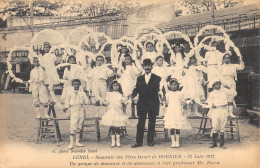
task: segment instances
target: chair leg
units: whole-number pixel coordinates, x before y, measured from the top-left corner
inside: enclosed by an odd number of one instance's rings
[[[38,145],[40,138],[40,134],[41,136],[40,132],[41,128],[41,121],[42,120],[38,119],[38,123],[37,134],[37,138],[36,142]]]
[[[169,140],[168,129],[164,128],[165,137],[165,141],[168,142]]]
[[[96,123],[96,130],[97,138],[97,142],[100,142],[101,137],[100,136],[100,129],[98,116],[95,121]]]
[[[208,118],[203,119],[205,120],[204,123],[203,131],[202,133],[204,136],[205,130],[206,132],[207,119]]]
[[[231,139],[234,140],[234,138],[233,131],[234,133],[233,128],[233,123],[231,118],[230,123],[230,129],[231,135]]]
[[[110,126],[108,133],[108,137],[110,137],[111,133],[111,129],[112,130]]]
[[[257,116],[257,128],[259,128],[260,126],[260,116],[258,114]]]
[[[239,143],[240,141],[240,134],[239,130],[238,119],[236,119],[236,127],[237,139]]]
[[[53,120],[54,133],[57,144],[59,142],[57,129],[57,125],[56,120]]]
[[[125,125],[124,128],[124,133],[126,137],[128,135],[127,130]]]

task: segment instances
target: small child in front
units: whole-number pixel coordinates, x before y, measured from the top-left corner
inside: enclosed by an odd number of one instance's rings
[[[207,106],[203,106],[210,108],[208,115],[208,117],[212,119],[212,126],[213,140],[213,144],[210,148],[218,147],[217,146],[217,142],[218,132],[220,132],[220,147],[224,149],[227,149],[224,145],[224,137],[225,127],[227,123],[228,111],[228,103],[227,96],[229,95],[233,95],[237,94],[233,90],[226,87],[225,86],[221,87],[221,83],[220,79],[216,78],[211,81],[210,85],[213,89],[212,93],[211,91],[207,100]]]
[[[70,143],[68,147],[70,149],[72,149],[74,145],[74,144],[75,134],[76,136],[75,146],[81,147],[85,146],[83,144],[79,143],[80,133],[82,129],[84,119],[85,115],[85,110],[83,106],[87,101],[88,103],[88,99],[84,91],[81,91],[79,90],[81,83],[80,79],[73,79],[71,83],[73,88],[75,88],[73,90],[69,90],[65,101],[65,107],[63,110],[65,113],[69,108],[71,109],[70,124]]]
[[[192,129],[191,125],[190,125],[188,120],[184,114],[183,111],[184,98],[183,93],[179,88],[179,83],[177,79],[175,78],[171,78],[171,76],[168,80],[168,92],[166,92],[166,104],[168,105],[164,119],[165,123],[165,128],[166,128],[170,129],[171,133],[171,137],[172,143],[171,147],[174,148],[179,148],[180,146],[179,140],[180,138],[180,131],[181,129],[188,130]]]

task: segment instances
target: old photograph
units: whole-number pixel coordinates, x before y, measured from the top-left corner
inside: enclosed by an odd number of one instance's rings
[[[0,0],[0,168],[41,168],[80,167],[103,168],[109,167],[150,168],[172,167],[181,168],[223,168],[228,167],[245,168],[260,168],[260,162],[260,49],[260,3],[256,0]]]

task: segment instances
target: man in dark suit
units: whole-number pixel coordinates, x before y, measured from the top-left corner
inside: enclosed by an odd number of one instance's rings
[[[143,140],[145,125],[147,113],[149,121],[148,126],[147,145],[149,146],[153,146],[153,142],[155,131],[155,126],[156,118],[159,114],[159,95],[158,97],[160,83],[161,79],[160,77],[152,73],[151,72],[153,64],[151,60],[152,59],[144,59],[143,62],[142,66],[145,72],[144,74],[137,78],[137,82],[132,94],[132,98],[136,97],[135,96],[139,95],[139,97],[137,105],[137,113],[138,117],[139,117],[137,126],[136,143],[132,146],[133,148],[140,147],[143,145]]]

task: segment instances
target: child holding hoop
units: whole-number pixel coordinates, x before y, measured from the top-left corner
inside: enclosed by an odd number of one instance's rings
[[[163,65],[164,63],[164,59],[162,55],[160,55],[156,57],[155,61],[155,65],[152,70],[152,73],[156,74],[156,75],[161,77],[160,88],[159,97],[160,95],[161,100],[163,100],[163,96],[164,98],[167,90],[168,90],[167,86],[167,82],[166,80],[168,73],[168,67],[167,67]],[[160,115],[164,116],[165,108],[162,103],[160,104],[162,104],[160,108]]]
[[[217,50],[218,43],[214,38],[210,43],[209,45],[211,46],[211,50],[207,51],[205,55],[204,62],[206,63],[207,69],[208,82],[212,82],[210,81],[215,78],[217,72],[218,73],[219,73],[219,69],[218,68],[220,64],[221,66],[221,60],[223,53]]]
[[[148,40],[148,41],[144,43],[144,46],[146,51],[143,55],[142,58],[141,63],[142,61],[143,60],[148,58],[152,60],[152,62],[155,62],[156,56],[157,58],[157,53],[155,49],[155,46],[154,41],[150,40]]]
[[[112,147],[116,146],[121,147],[120,140],[120,127],[124,127],[128,121],[128,117],[123,113],[123,104],[125,104],[127,100],[127,98],[124,98],[123,95],[122,89],[120,84],[117,80],[113,80],[110,87],[110,92],[106,94],[106,99],[104,102],[107,106],[108,104],[108,111],[103,115],[101,123],[103,125],[110,126],[111,140],[111,147]]]
[[[61,99],[65,99],[67,96],[67,94],[68,90],[72,88],[70,84],[67,83],[72,79],[76,77],[79,77],[81,72],[81,70],[77,67],[76,62],[77,64],[76,59],[76,57],[74,56],[69,56],[67,62],[67,63],[71,64],[69,66],[65,68],[63,78],[63,80],[67,81],[64,84],[62,93],[61,98]]]
[[[166,94],[166,103],[168,107],[167,108],[166,113],[164,119],[165,123],[165,128],[166,128],[170,129],[171,133],[171,137],[172,143],[171,147],[173,148],[177,147],[178,149],[180,146],[179,140],[180,138],[180,130],[182,129],[189,130],[192,128],[188,121],[183,112],[183,107],[184,101],[183,94],[179,89],[179,83],[177,79],[170,76],[168,79],[168,90],[169,90]]]
[[[50,53],[51,46],[50,43],[46,42],[44,42],[43,45],[43,50],[41,51],[42,55],[41,59],[42,61],[42,65],[41,65],[46,73],[46,78],[45,83],[49,85],[56,85],[60,83],[59,75],[58,74],[55,68],[55,65],[56,57],[54,53]]]
[[[98,106],[103,103],[106,97],[107,87],[107,85],[106,80],[110,77],[115,76],[115,72],[113,70],[109,69],[107,65],[105,63],[104,65],[105,59],[104,55],[100,54],[96,56],[96,67],[94,67],[88,76],[93,80],[92,87],[93,94],[95,97],[97,107]]]
[[[168,75],[172,75],[174,78],[178,79],[180,85],[182,86],[183,72],[184,64],[184,60],[185,56],[183,52],[181,44],[178,41],[172,48],[175,54],[175,58],[173,58],[171,59],[172,65],[169,69],[170,70],[169,72],[170,74]]]
[[[128,96],[133,93],[132,92],[135,86],[137,77],[141,75],[142,70],[139,69],[141,68],[138,68],[135,62],[134,60],[133,62],[131,55],[128,54],[124,55],[124,56],[122,64],[123,68],[119,74],[120,75],[119,82],[121,83],[122,89],[123,92],[125,97],[129,97]],[[133,103],[134,103],[132,99],[131,108],[132,108],[135,108]],[[132,117],[135,118],[135,114],[133,113],[132,114]],[[132,112],[133,112],[135,111],[132,109]],[[141,67],[141,66],[142,65],[138,66]]]
[[[187,106],[188,115],[191,115],[191,106],[195,107],[194,108],[195,114],[197,116],[201,116],[198,112],[198,104],[200,104],[201,100],[205,100],[205,96],[202,84],[206,81],[205,80],[203,77],[203,73],[201,72],[206,72],[206,67],[197,64],[197,60],[195,56],[193,54],[193,56],[189,58],[189,61],[185,70],[184,68],[185,75],[183,78],[183,89],[184,97],[189,100],[190,100]]]
[[[219,65],[219,69],[221,76],[221,81],[223,85],[224,86],[225,86],[236,92],[236,86],[237,74],[237,70],[243,70],[245,66],[243,61],[241,56],[239,64],[231,64],[230,59],[230,58],[232,54],[230,51],[227,51],[223,56],[223,63],[220,67]],[[234,96],[228,96],[228,101],[229,107],[228,105],[229,112],[229,116],[235,118],[233,117],[237,117],[233,114],[233,107],[235,104],[234,100]]]

